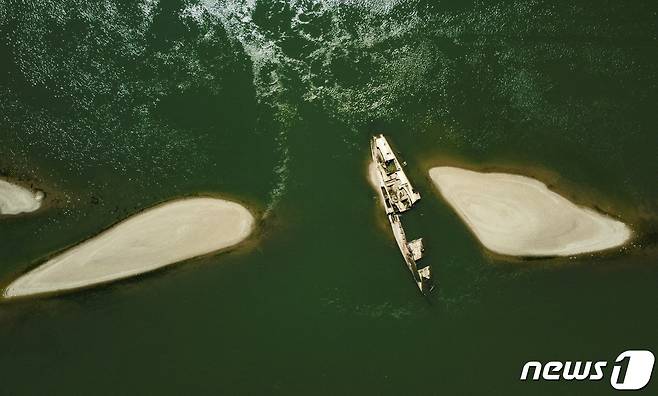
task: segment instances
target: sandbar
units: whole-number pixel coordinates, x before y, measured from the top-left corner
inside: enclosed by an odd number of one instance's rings
[[[32,212],[37,210],[41,205],[44,194],[40,191],[32,191],[28,189],[1,179],[0,180],[0,214],[5,215],[16,215],[22,213]]]
[[[377,168],[377,164],[374,163],[376,162],[370,161],[368,164],[368,180],[372,186],[376,189],[379,189],[380,183],[379,184],[380,176],[378,172],[379,172]]]
[[[567,256],[603,250],[621,246],[631,238],[632,232],[627,225],[613,218],[586,207],[580,206],[552,191],[542,182],[526,176],[502,173],[484,173],[453,167],[436,167],[429,170],[430,177],[441,194],[486,248],[499,254],[518,256]]]
[[[146,272],[187,259],[203,255],[235,245],[249,236],[254,226],[254,217],[248,209],[235,202],[207,197],[174,200],[143,211],[121,222],[98,235],[55,256],[33,270],[18,278],[4,290],[4,297],[14,297],[76,289],[132,276]]]

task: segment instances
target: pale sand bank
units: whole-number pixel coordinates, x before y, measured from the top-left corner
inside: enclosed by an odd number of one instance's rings
[[[38,209],[41,205],[44,194],[40,191],[35,192],[4,180],[0,179],[0,214],[7,215],[14,215],[28,212],[32,212]]]
[[[455,210],[485,247],[499,254],[521,256],[565,256],[602,250],[623,245],[631,236],[631,230],[623,223],[588,208],[578,206],[547,188],[545,184],[529,177],[500,173],[481,173],[453,167],[436,167],[429,170],[430,177],[442,195]]]
[[[371,160],[368,164],[368,179],[370,183],[375,190],[375,191],[379,191],[380,187],[380,183],[381,177],[377,168],[377,164]],[[377,193],[377,201],[381,204],[382,208],[385,208],[385,203],[381,193]]]
[[[246,208],[234,202],[211,198],[189,198],[169,202],[137,214],[118,224],[97,236],[58,255],[11,283],[4,291],[4,297],[13,297],[79,288],[144,273],[170,264],[232,246],[244,240],[252,231],[255,219]]]
[[[368,179],[372,186],[376,189],[378,189],[380,185],[380,176],[377,169],[377,165],[372,161],[371,160],[368,164]]]

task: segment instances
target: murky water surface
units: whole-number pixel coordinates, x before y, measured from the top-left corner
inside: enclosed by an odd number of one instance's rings
[[[135,212],[171,197],[201,193],[219,193],[247,202],[263,218],[256,243],[229,253],[202,258],[131,280],[65,296],[0,304],[1,394],[179,394],[183,393],[260,394],[603,394],[611,390],[608,383],[522,383],[517,379],[526,360],[609,360],[625,349],[658,349],[654,310],[658,277],[656,238],[657,191],[656,186],[656,5],[649,1],[580,1],[560,3],[541,1],[156,1],[20,1],[0,0],[0,173],[46,190],[49,206],[36,214],[0,219],[0,279],[4,284],[56,251],[79,242]],[[638,231],[638,239],[622,252],[560,260],[512,260],[487,254],[431,187],[426,170],[440,164],[510,170],[538,177],[574,200],[618,215]],[[409,221],[409,232],[423,237],[440,287],[428,301],[419,296],[404,266],[365,177],[369,135],[377,131],[385,132],[408,163],[408,172],[424,199]]]

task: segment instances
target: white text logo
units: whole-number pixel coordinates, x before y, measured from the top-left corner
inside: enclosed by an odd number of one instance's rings
[[[550,361],[543,364],[538,361],[530,361],[523,366],[520,379],[525,381],[530,378],[534,381],[541,379],[549,381],[568,380],[584,381],[582,380],[597,381],[602,380],[605,376],[605,368],[609,363],[605,361],[583,361]],[[655,360],[653,353],[647,350],[628,350],[618,356],[612,366],[612,372],[610,378],[610,383],[614,389],[623,390],[639,390],[646,386],[650,380]]]

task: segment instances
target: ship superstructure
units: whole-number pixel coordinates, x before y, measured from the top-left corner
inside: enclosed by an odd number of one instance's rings
[[[400,213],[407,211],[420,199],[420,194],[414,191],[412,186],[386,139],[383,135],[373,136],[371,144],[372,157],[374,162],[377,166],[377,170],[380,177],[380,188],[387,214]]]

